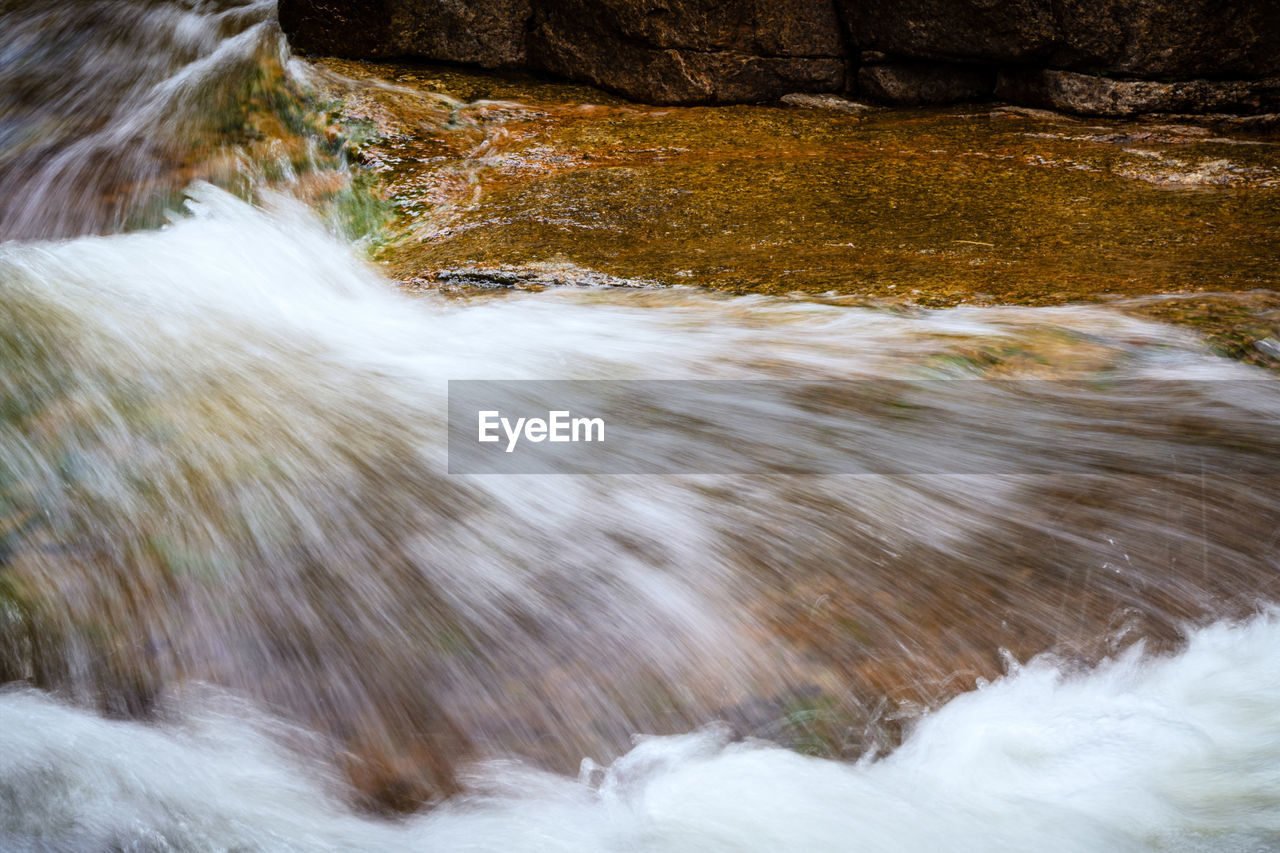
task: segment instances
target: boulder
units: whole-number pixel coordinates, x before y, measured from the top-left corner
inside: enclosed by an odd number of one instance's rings
[[[712,103],[766,101],[794,91],[833,92],[844,88],[846,63],[833,0],[555,0],[280,0],[280,20],[295,49],[304,52],[371,58],[407,56],[472,64],[488,68],[524,68],[587,82],[651,103]]]
[[[1007,69],[1000,97],[1101,115],[1127,115],[1147,109],[1199,110],[1200,106],[1253,112],[1269,102],[1267,79],[1280,75],[1280,0],[278,0],[281,23],[298,51],[368,58],[410,57],[547,73],[600,86],[644,102],[667,104],[759,102],[796,92],[825,93],[861,90],[889,103],[938,103],[986,97],[991,91],[994,69]]]
[[[1272,0],[838,0],[849,42],[861,48],[901,58],[1039,65],[1088,72],[1100,72],[1148,78],[1261,77],[1280,73],[1280,4]]]
[[[988,67],[916,62],[862,66],[857,75],[858,92],[863,96],[886,103],[900,105],[920,105],[943,104],[988,99],[992,96],[995,84],[995,72]]]
[[[1280,74],[1280,2],[1273,0],[1068,0],[1056,0],[1058,44],[1046,65],[1071,70],[1153,79],[1168,78],[1258,78]]]
[[[536,5],[529,43],[530,65],[540,70],[594,84],[651,103],[714,103],[771,100],[793,91],[834,92],[843,88],[845,65],[834,6],[828,2],[793,0],[723,2],[701,0],[545,0]]]
[[[522,68],[526,62],[526,29],[532,15],[531,0],[295,0],[283,0],[279,4],[280,22],[296,51],[364,58],[417,57],[471,64],[493,69]]]
[[[1057,36],[1052,0],[838,0],[849,43],[864,49],[903,59],[1012,63],[1038,60],[1051,52]]]
[[[1263,113],[1280,111],[1280,77],[1241,81],[1215,81],[1197,80],[1165,82],[1112,78],[1055,70],[1035,69],[1002,72],[997,79],[996,96],[1003,100],[1081,114],[1114,117],[1124,117],[1147,113]]]
[[[292,49],[305,53],[336,55],[363,58],[386,58],[399,54],[395,46],[398,40],[392,28],[390,8],[393,0],[289,0],[280,0],[278,7],[279,23],[289,39]]]

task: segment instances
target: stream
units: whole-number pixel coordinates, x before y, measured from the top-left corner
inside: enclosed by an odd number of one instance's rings
[[[270,0],[13,0],[0,6],[0,850],[899,851],[1260,851],[1280,848],[1280,444],[1279,142],[1228,121],[1100,122],[990,105],[912,111],[843,104],[654,109],[576,86],[431,66],[369,64],[291,56]],[[740,393],[767,384],[766,418],[697,466],[676,451],[664,473],[639,472],[610,444],[591,472],[575,475],[457,474],[449,423],[450,381],[570,380],[601,405],[618,381],[654,380],[652,396],[617,409],[674,423],[698,379]],[[858,470],[796,472],[794,460],[841,454]]]

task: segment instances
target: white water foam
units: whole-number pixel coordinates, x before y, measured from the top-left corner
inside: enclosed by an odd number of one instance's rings
[[[27,691],[0,696],[0,844],[7,850],[179,850],[578,851],[582,853],[764,851],[1148,851],[1264,851],[1280,844],[1280,621],[1274,612],[1240,624],[1217,624],[1192,632],[1188,648],[1172,658],[1144,659],[1137,648],[1087,674],[1065,675],[1043,661],[956,699],[923,721],[902,747],[884,759],[852,765],[811,758],[760,743],[730,743],[716,730],[643,741],[608,768],[577,781],[501,764],[479,769],[477,793],[401,823],[359,816],[342,807],[333,774],[282,752],[264,730],[235,715],[197,714],[183,723],[160,726],[108,721]]]

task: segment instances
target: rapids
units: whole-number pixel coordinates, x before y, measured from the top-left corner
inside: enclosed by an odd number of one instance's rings
[[[505,764],[480,767],[472,781],[476,793],[397,825],[352,814],[335,798],[336,774],[304,751],[282,752],[280,725],[216,696],[203,697],[199,710],[167,730],[97,718],[24,691],[0,695],[0,837],[7,849],[266,850],[655,851],[1022,851],[1257,851],[1273,849],[1280,829],[1280,742],[1273,723],[1280,710],[1280,676],[1275,651],[1280,623],[1272,613],[1238,625],[1221,624],[1195,632],[1178,658],[1143,662],[1138,648],[1084,676],[1064,676],[1047,663],[1037,663],[955,700],[925,720],[901,748],[882,761],[845,764],[803,756],[762,743],[731,743],[715,728],[681,736],[646,739],[605,769],[585,763],[578,781]]]
[[[368,259],[347,225],[362,190],[313,88],[330,74],[290,56],[267,3],[103,1],[0,6],[0,595],[0,731],[0,847],[18,850],[780,850],[1153,850],[1264,850],[1280,845],[1280,636],[1274,611],[1280,496],[1250,460],[1274,458],[1280,391],[1265,370],[1216,356],[1196,334],[1098,305],[913,308],[708,292],[694,287],[598,287],[590,272],[564,286],[495,296],[400,291]],[[447,381],[459,379],[864,379],[970,381],[975,392],[936,403],[982,414],[993,473],[804,477],[779,473],[569,477],[463,476],[447,474]],[[1053,476],[1018,473],[1019,433],[1047,403],[985,390],[989,379],[1088,380],[1035,425],[1045,439],[1096,436],[1097,455],[1050,462]],[[1109,457],[1129,447],[1112,411],[1118,382],[1141,382],[1157,454],[1211,447],[1204,466],[1119,475]],[[868,416],[879,454],[911,453],[891,418]],[[459,103],[439,95],[443,134]],[[459,129],[471,145],[488,133],[475,121]],[[798,425],[807,413],[798,402],[779,416]],[[371,811],[416,812],[396,821]]]

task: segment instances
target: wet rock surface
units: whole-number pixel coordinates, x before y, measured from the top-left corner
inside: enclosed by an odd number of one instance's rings
[[[1269,136],[1246,133],[1228,123],[1086,121],[1026,108],[885,110],[803,102],[806,107],[641,108],[583,88],[427,66],[381,66],[330,60],[324,64],[364,82],[353,118],[380,126],[360,153],[395,208],[393,225],[374,256],[394,278],[419,284],[481,278],[477,270],[526,270],[512,286],[538,283],[547,269],[585,268],[625,281],[708,287],[731,292],[839,294],[927,305],[989,301],[1046,304],[1173,292],[1231,292],[1276,287],[1280,146]],[[460,100],[451,106],[414,101],[413,90],[444,92]],[[367,81],[393,82],[405,91],[375,90]]]
[[[302,0],[281,5],[281,22],[296,48],[315,53],[377,58],[413,56],[499,68],[523,67],[596,85],[651,103],[747,102],[775,98],[792,91],[836,91],[844,88],[846,68],[834,5],[800,0],[731,2],[628,0],[547,2],[543,0],[503,0],[475,3],[450,0],[387,0],[377,3]]]
[[[844,86],[844,69],[834,11],[830,6],[793,0],[769,4],[708,4],[697,2],[660,3],[649,0],[573,0],[547,5],[536,12],[530,34],[530,56],[534,68],[608,88],[638,100],[659,104],[745,102],[775,98],[792,91],[837,91]]]
[[[527,57],[525,34],[531,11],[531,0],[486,0],[480,3],[463,0],[375,0],[371,2],[349,2],[345,0],[320,0],[316,2],[282,3],[279,7],[280,22],[296,47],[317,53],[382,58],[416,55],[473,64],[486,68],[513,68],[524,64]]]
[[[1214,3],[1203,0],[1183,3],[1143,0],[1105,3],[1094,0],[1017,0],[1000,4],[983,0],[842,0],[840,7],[851,44],[893,56],[940,60],[983,61],[1000,65],[1035,65],[1125,76],[1249,78],[1270,76],[1280,70],[1280,61],[1273,46],[1280,41],[1280,12],[1273,3],[1243,2]]]
[[[1119,79],[1058,70],[1002,71],[995,89],[996,97],[1016,103],[1036,105],[1062,111],[1096,116],[1125,117],[1151,113],[1273,113],[1280,109],[1280,77],[1248,81],[1219,81],[1197,80],[1164,82],[1145,80]]]
[[[1124,0],[1118,3],[1105,3],[1094,0],[1064,0],[1052,3],[1058,37],[1048,64],[1052,67],[1148,78],[1199,78],[1238,79],[1268,77],[1280,73],[1280,52],[1274,48],[1280,41],[1280,6],[1269,0],[1177,0]]]
[[[1051,5],[1043,0],[1017,0],[995,3],[979,0],[838,0],[849,41],[861,49],[879,52],[886,56],[947,61],[963,60],[1008,63],[1032,62],[1046,56],[1058,35]]]
[[[1277,288],[1280,149],[1265,118],[1171,116],[1161,120],[1083,120],[1029,107],[889,110],[829,95],[788,94],[780,107],[642,108],[591,88],[428,65],[380,65],[329,59],[320,66],[337,73],[338,121],[363,127],[357,152],[390,217],[372,255],[390,276],[412,289],[467,296],[585,285],[655,289],[684,286],[857,302],[906,310],[962,304],[1112,302],[1132,313],[1190,326],[1225,355],[1266,366],[1278,366],[1272,305],[1261,297]]]
[[[995,75],[990,68],[937,63],[895,63],[863,66],[858,72],[857,83],[859,93],[865,97],[889,104],[914,106],[947,104],[970,101],[980,101],[990,98],[995,88]]]
[[[368,5],[349,0],[281,0],[281,20],[295,47],[308,52],[357,57],[411,56],[498,68],[523,68],[602,86],[640,101],[663,104],[742,103],[770,100],[789,92],[857,92],[893,103],[922,104],[980,99],[991,93],[990,76],[1004,69],[1025,82],[1005,85],[1003,98],[1087,114],[1116,115],[1177,110],[1204,112],[1263,112],[1268,96],[1253,83],[1280,74],[1280,11],[1273,3],[1142,0],[1109,3],[1093,0],[990,2],[983,0],[841,0],[837,2],[661,0],[487,0],[468,4],[449,0],[386,0]],[[1037,74],[1063,71],[1116,80],[1093,83],[1092,95],[1073,83],[1073,94],[1050,98],[1031,82]],[[1152,87],[1134,87],[1129,78],[1153,81]]]

